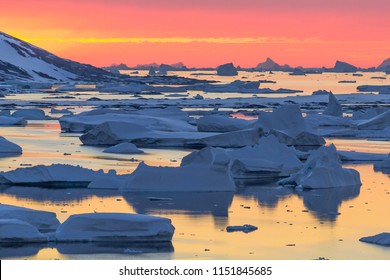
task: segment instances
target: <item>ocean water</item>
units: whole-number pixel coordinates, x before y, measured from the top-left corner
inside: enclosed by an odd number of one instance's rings
[[[321,257],[332,259],[390,259],[390,248],[377,246],[359,242],[359,238],[390,231],[390,175],[375,171],[372,163],[357,164],[349,163],[344,166],[359,170],[362,182],[362,187],[303,191],[280,187],[274,182],[259,182],[249,185],[237,181],[238,189],[236,193],[144,194],[125,194],[110,190],[66,189],[53,189],[34,187],[2,187],[0,193],[0,203],[56,212],[61,223],[73,214],[97,212],[117,212],[151,214],[170,218],[176,229],[171,246],[139,248],[127,247],[97,247],[90,244],[61,246],[51,244],[44,246],[0,247],[0,258],[45,259],[315,259]],[[141,161],[157,166],[179,166],[181,158],[193,151],[186,149],[144,149],[146,153],[141,155],[118,155],[102,153],[103,148],[83,146],[78,138],[79,134],[62,133],[57,120],[31,121],[24,127],[0,127],[1,135],[23,147],[24,153],[18,157],[0,157],[0,171],[7,171],[26,165],[63,163],[104,170],[115,169],[119,174],[131,173]],[[331,90],[335,93],[354,93],[358,84],[388,84],[387,80],[371,79],[384,73],[364,73],[363,77],[342,74],[326,73],[320,75],[290,76],[285,73],[266,74],[240,72],[239,79],[244,80],[260,79],[275,80],[277,84],[264,84],[264,87],[298,89],[303,90],[302,95],[309,95],[312,91],[320,89]],[[334,143],[338,149],[377,153],[390,153],[390,141],[374,141],[351,139],[327,139],[327,143]],[[7,97],[7,101],[24,102],[36,102],[32,106],[49,111],[49,106],[40,102],[56,102],[48,92],[33,94],[22,94]],[[61,99],[62,104],[58,108],[69,108],[64,102],[72,102],[72,110],[78,112],[89,110],[94,107],[83,105],[83,100],[96,96],[96,92],[62,93],[76,98]],[[176,75],[227,82],[238,78],[209,75],[195,76],[193,72],[177,72]],[[230,233],[225,230],[227,226],[249,224],[259,227],[256,231],[250,233],[236,232]],[[97,96],[104,100],[131,100],[139,97],[106,93]],[[150,201],[149,196],[170,197],[170,201]],[[228,98],[224,93],[202,95],[212,98]],[[251,97],[251,94],[228,94],[229,97]],[[341,80],[357,80],[355,84],[337,82]]]

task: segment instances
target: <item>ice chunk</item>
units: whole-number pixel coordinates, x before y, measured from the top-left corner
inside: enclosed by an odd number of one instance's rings
[[[0,243],[43,243],[48,241],[47,237],[43,234],[39,232],[37,228],[31,224],[20,220],[14,219],[0,219]]]
[[[289,185],[312,189],[321,188],[346,187],[351,186],[361,186],[360,175],[356,170],[343,168],[335,147],[333,144],[328,147],[324,146],[313,152],[312,152],[301,170],[287,178],[279,181],[280,184],[285,185]]]
[[[321,146],[325,144],[325,142],[324,138],[312,132],[306,131],[285,130],[281,131],[277,130],[271,130],[268,134],[273,135],[282,143],[291,146]]]
[[[139,154],[144,153],[142,150],[138,149],[136,145],[132,144],[133,143],[124,142],[108,148],[102,151],[105,153],[124,154]]]
[[[9,125],[23,125],[27,124],[27,121],[22,117],[18,117],[4,116],[0,116],[0,125],[4,126]]]
[[[390,125],[390,109],[389,109],[383,113],[372,118],[362,122],[359,124],[358,125],[358,129],[367,130],[382,130],[388,128]]]
[[[146,215],[119,213],[94,213],[90,214],[84,214],[72,215],[62,224],[57,228],[56,237],[57,242],[98,242],[102,243],[121,242],[170,242],[174,233],[174,228],[171,223],[170,219]]]
[[[245,224],[242,226],[230,226],[226,227],[226,231],[229,232],[241,231],[245,233],[249,233],[258,229],[258,227],[249,224]]]
[[[231,63],[226,63],[228,64],[224,64],[217,67],[217,75],[222,76],[234,76],[238,75],[238,73],[236,67]]]
[[[4,138],[5,137],[0,136],[0,155],[3,154],[21,154],[22,152],[22,148],[18,145],[11,142]]]
[[[63,164],[53,164],[49,166],[40,165],[26,168],[19,168],[15,170],[0,173],[0,184],[19,185],[25,185],[52,186],[61,187],[76,186],[80,187],[82,186],[87,187],[90,182],[99,178],[115,176],[115,170],[105,174],[103,170],[96,171],[78,166],[67,165]]]
[[[385,232],[372,236],[360,238],[359,241],[370,243],[383,246],[390,246],[390,233],[386,232]]]
[[[343,114],[341,105],[340,104],[336,98],[333,93],[330,92],[329,95],[329,100],[328,105],[325,111],[324,112],[325,115],[329,115],[338,117],[342,117]]]
[[[260,112],[258,123],[261,127],[268,131],[272,129],[283,130],[289,129],[300,130],[306,130],[306,124],[298,105],[284,105],[275,109],[271,113],[265,112]]]
[[[200,165],[189,165],[178,167],[157,167],[149,166],[142,162],[132,174],[130,178],[121,189],[124,192],[189,192],[193,191],[198,192],[202,192],[235,191],[235,184],[231,179],[227,167],[222,166]]]
[[[56,217],[56,214],[51,212],[35,210],[27,208],[3,204],[0,204],[0,219],[15,219],[23,221],[32,224],[36,228],[42,233],[55,231],[60,223]]]
[[[328,95],[333,92],[325,90],[324,90],[315,90],[317,91],[313,91],[312,95]]]
[[[341,73],[353,73],[357,71],[358,70],[357,67],[345,62],[340,61],[336,61],[336,63],[333,69],[334,72]]]
[[[374,164],[374,169],[377,170],[387,171],[390,172],[390,153],[389,156],[387,158],[380,162]]]
[[[43,110],[39,109],[19,109],[12,114],[12,117],[19,117],[23,118],[27,120],[45,120],[46,118],[45,113]]]

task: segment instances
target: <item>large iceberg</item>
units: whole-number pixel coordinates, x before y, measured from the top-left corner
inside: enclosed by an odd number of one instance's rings
[[[4,204],[0,204],[0,219],[14,219],[23,221],[29,223],[39,230],[41,233],[51,232],[55,231],[60,224],[57,218],[55,213],[44,211],[35,210],[27,208],[9,205]]]
[[[217,67],[217,75],[222,76],[234,76],[238,75],[238,73],[236,67],[231,63],[226,63],[228,64],[224,64]]]
[[[58,228],[56,234],[56,241],[61,243],[64,242],[93,242],[108,243],[119,242],[123,243],[130,242],[170,242],[174,233],[174,228],[171,223],[170,219],[159,217],[135,214],[115,213],[94,213],[90,214],[84,214],[72,215],[62,224]]]
[[[102,170],[96,171],[78,166],[75,166],[63,164],[53,164],[49,166],[40,165],[32,167],[20,168],[6,172],[0,172],[0,184],[11,185],[47,186],[64,187],[80,187],[82,186],[87,187],[91,181],[101,178],[116,176],[116,172],[112,170],[108,173],[106,173]]]
[[[361,185],[360,176],[356,170],[352,169],[343,168],[336,149],[333,144],[328,147],[324,146],[313,152],[312,152],[301,170],[287,178],[280,180],[279,184],[290,186],[297,186],[301,188],[315,189],[318,188],[349,187]]]
[[[227,166],[230,170],[231,176],[236,179],[250,179],[268,177],[278,177],[287,176],[294,172],[298,171],[302,167],[302,163],[297,157],[295,149],[280,143],[276,137],[271,136],[260,138],[259,143],[253,146],[248,146],[238,149],[205,148],[199,151],[193,152],[182,159],[181,167],[192,164],[219,166]]]
[[[157,167],[149,166],[142,162],[131,175],[129,179],[126,183],[120,190],[124,192],[206,192],[235,191],[235,185],[230,177],[228,169],[224,166],[200,165],[194,165],[190,164],[185,166],[175,167]]]

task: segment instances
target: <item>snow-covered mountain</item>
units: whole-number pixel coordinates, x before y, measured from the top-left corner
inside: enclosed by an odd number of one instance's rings
[[[4,33],[0,31],[0,80],[6,81],[37,82],[49,83],[79,81],[93,81],[112,80],[115,76],[108,72],[90,65],[84,64],[61,58],[40,48]]]

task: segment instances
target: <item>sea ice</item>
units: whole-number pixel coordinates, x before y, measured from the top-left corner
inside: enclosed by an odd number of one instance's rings
[[[19,118],[23,118],[27,120],[45,120],[46,118],[45,113],[43,110],[39,109],[20,109],[12,113],[12,117]]]
[[[31,224],[17,219],[0,219],[0,243],[43,243],[48,241],[47,237],[43,234],[39,232],[37,228]]]
[[[9,154],[21,154],[22,152],[22,148],[18,145],[11,142],[4,138],[5,137],[0,136],[0,155]]]
[[[312,152],[301,170],[287,178],[280,180],[278,184],[290,186],[297,186],[304,189],[329,188],[338,187],[359,186],[361,185],[360,176],[356,170],[352,169],[343,168],[336,149],[333,144],[328,147],[323,146]]]
[[[383,246],[390,246],[390,233],[386,232],[384,232],[373,236],[365,237],[360,238],[359,241],[365,242]]]
[[[121,189],[124,192],[200,192],[230,192],[235,192],[235,184],[231,179],[227,167],[223,166],[201,165],[194,165],[190,164],[185,166],[175,167],[159,167],[149,166],[142,162],[141,162]]]
[[[336,98],[333,93],[329,93],[329,100],[328,105],[325,111],[324,112],[325,115],[328,115],[338,117],[342,117],[343,114],[342,107]]]
[[[35,210],[27,208],[9,205],[4,204],[0,204],[0,219],[15,219],[23,221],[29,223],[39,230],[41,233],[51,232],[55,231],[60,224],[57,218],[55,213],[44,211]]]
[[[217,67],[217,75],[222,76],[234,76],[238,75],[238,73],[236,67],[231,63],[226,63],[228,64],[224,64]]]
[[[108,148],[102,151],[105,153],[124,154],[140,154],[144,153],[142,150],[138,149],[136,145],[132,144],[133,143],[124,142]]]
[[[170,242],[174,233],[174,228],[171,223],[170,219],[153,216],[135,214],[119,213],[94,213],[90,214],[79,214],[70,216],[65,222],[58,227],[56,234],[56,241],[60,243],[65,242],[98,242],[102,243],[121,242]]]

